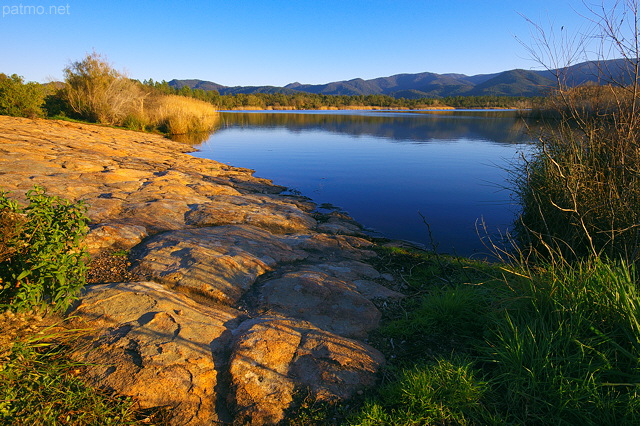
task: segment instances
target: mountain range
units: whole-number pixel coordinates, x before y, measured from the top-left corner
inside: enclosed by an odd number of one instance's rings
[[[193,89],[201,89],[207,91],[216,90],[222,95],[265,93],[281,93],[289,95],[301,92],[330,95],[371,95],[380,94],[400,98],[414,99],[426,97],[435,98],[454,96],[479,96],[486,95],[509,96],[536,96],[543,95],[556,85],[556,76],[559,72],[566,77],[566,82],[572,86],[593,82],[612,81],[627,82],[628,71],[627,62],[621,59],[600,62],[590,61],[574,65],[561,70],[545,70],[541,71],[516,69],[490,74],[482,74],[470,76],[452,73],[442,74],[427,72],[412,74],[400,74],[366,80],[359,78],[322,84],[303,84],[296,82],[283,87],[271,86],[225,86],[213,82],[195,79],[185,80],[170,80],[169,85],[178,89],[187,86]]]

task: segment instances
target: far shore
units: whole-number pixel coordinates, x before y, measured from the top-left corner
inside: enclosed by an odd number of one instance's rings
[[[347,106],[339,108],[337,107],[328,107],[324,106],[316,109],[301,109],[291,106],[273,106],[263,107],[248,106],[244,107],[236,107],[225,111],[310,111],[314,110],[321,111],[343,111],[348,110],[379,111],[440,111],[463,110],[469,110],[473,109],[484,110],[518,110],[522,108],[510,107],[512,108],[504,107],[471,108],[458,108],[447,106],[437,106],[425,108],[388,107],[372,106]]]

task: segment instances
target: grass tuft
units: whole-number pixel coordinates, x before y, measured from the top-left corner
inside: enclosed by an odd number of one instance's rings
[[[42,425],[114,425],[137,424],[133,400],[126,398],[118,397],[86,385],[79,376],[82,366],[69,360],[65,355],[65,346],[78,336],[78,331],[63,330],[58,324],[50,325],[35,313],[15,313],[8,311],[0,315],[0,328],[5,332],[0,342],[0,423],[8,425],[21,425],[25,424]]]
[[[486,383],[477,377],[477,372],[473,367],[471,361],[461,358],[439,359],[432,364],[420,365],[402,371],[398,379],[380,389],[378,398],[367,402],[361,413],[352,420],[352,424],[363,425],[380,425],[384,424],[403,425],[438,424],[471,424],[474,418],[484,418],[486,414],[482,402],[484,395],[488,388]]]

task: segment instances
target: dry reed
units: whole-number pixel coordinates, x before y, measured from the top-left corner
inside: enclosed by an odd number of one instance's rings
[[[144,111],[148,124],[167,133],[176,135],[211,131],[217,124],[220,118],[219,114],[212,104],[192,98],[174,95],[166,96],[152,96],[146,99],[144,105]]]

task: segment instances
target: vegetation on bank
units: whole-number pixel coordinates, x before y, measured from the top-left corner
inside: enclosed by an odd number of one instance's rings
[[[24,83],[21,77],[14,75],[10,77],[0,74],[0,114],[29,117],[69,117],[97,123],[116,125],[135,130],[155,130],[166,131],[163,125],[174,117],[192,113],[202,118],[190,132],[208,130],[217,124],[217,116],[210,106],[217,110],[257,109],[274,110],[382,109],[430,109],[447,108],[470,109],[530,109],[540,104],[542,98],[498,96],[462,96],[439,98],[405,99],[381,95],[338,96],[303,93],[288,95],[278,93],[268,94],[262,93],[250,94],[222,95],[215,91],[206,91],[185,86],[179,90],[165,83],[146,80],[142,83],[127,78],[113,69],[95,53],[82,60],[73,64],[65,70],[67,84],[51,84]],[[172,103],[169,99],[179,99],[178,114],[166,105]],[[22,105],[26,99],[29,105]],[[158,117],[163,112],[166,117]],[[158,105],[164,105],[160,111]]]
[[[64,69],[65,81],[45,84],[25,82],[21,76],[0,74],[0,114],[32,118],[39,117],[68,118],[137,130],[156,131],[172,134],[184,134],[211,131],[219,121],[217,110],[250,109],[272,109],[299,110],[322,109],[403,109],[460,108],[486,109],[497,108],[531,108],[539,104],[541,98],[500,96],[461,96],[438,98],[407,99],[381,95],[335,96],[300,92],[292,95],[280,93],[268,93],[221,95],[216,91],[206,91],[185,86],[179,89],[170,86],[166,81],[158,82],[151,80],[137,81],[116,70],[100,55],[94,52],[81,60],[73,62]]]
[[[360,409],[345,414],[347,423],[353,425],[491,424],[637,424],[640,420],[640,403],[638,398],[640,343],[640,302],[634,268],[621,262],[586,261],[563,267],[489,264],[396,248],[380,249],[380,267],[399,274],[408,286],[408,297],[397,306],[384,310],[383,326],[371,339],[385,354],[388,361],[380,386],[366,395]]]
[[[44,189],[37,187],[27,193],[28,205],[24,207],[0,193],[0,331],[0,423],[45,425],[62,424],[132,424],[141,414],[133,409],[134,401],[108,394],[85,384],[79,376],[81,366],[71,361],[67,354],[67,349],[71,342],[79,336],[80,330],[68,330],[64,325],[64,320],[56,316],[55,312],[64,312],[86,282],[86,255],[81,246],[82,240],[87,231],[85,209],[82,204],[73,204],[61,198],[47,195]]]
[[[79,61],[74,62],[64,69],[65,83],[52,83],[44,85],[31,82],[25,84],[21,77],[14,75],[10,77],[0,73],[0,114],[33,118],[37,117],[70,118],[101,124],[118,126],[134,130],[158,131],[169,134],[175,135],[212,131],[219,121],[219,115],[215,107],[210,103],[190,97],[168,95],[159,90],[131,79],[116,70],[102,57],[94,52]]]
[[[514,174],[514,186],[516,195],[523,208],[521,219],[517,225],[516,234],[519,244],[528,250],[524,255],[533,259],[572,261],[587,257],[621,259],[630,264],[640,261],[640,231],[640,179],[638,175],[640,164],[640,115],[637,111],[638,98],[633,88],[607,85],[572,89],[561,92],[546,102],[553,105],[551,125],[542,127],[538,135],[537,154],[528,160],[524,166]]]

